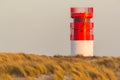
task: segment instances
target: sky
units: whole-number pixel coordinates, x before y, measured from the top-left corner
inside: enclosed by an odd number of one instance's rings
[[[37,53],[41,55],[53,55],[57,54],[66,55],[70,55],[70,38],[69,40],[70,34],[70,22],[72,22],[72,20],[70,17],[70,8],[73,7],[94,7],[94,19],[92,20],[95,24],[94,31],[95,38],[94,43],[94,53],[95,55],[104,56],[120,56],[120,7],[119,2],[120,4],[120,0],[0,0],[0,52],[18,52],[33,53]]]

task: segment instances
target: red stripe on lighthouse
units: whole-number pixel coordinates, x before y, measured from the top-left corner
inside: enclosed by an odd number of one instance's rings
[[[71,29],[71,33],[70,38],[72,40],[92,40],[94,39],[93,36],[94,38],[93,34],[93,30],[92,32],[93,28],[93,23],[87,22],[85,23],[81,22],[77,22],[75,23],[71,23],[70,25]]]

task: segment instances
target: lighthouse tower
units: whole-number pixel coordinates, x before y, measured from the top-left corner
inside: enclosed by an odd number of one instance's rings
[[[71,23],[70,24],[70,28],[71,32],[70,36],[71,44],[71,54],[74,55],[81,55],[86,57],[93,56],[93,42],[94,38],[93,31],[94,24],[95,23],[91,22],[91,18],[93,17],[93,8],[91,7],[87,7],[83,8],[71,8],[71,18],[73,18],[73,22]]]

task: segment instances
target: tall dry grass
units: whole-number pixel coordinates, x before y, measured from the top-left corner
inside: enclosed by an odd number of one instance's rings
[[[25,77],[26,79],[27,80],[31,80],[31,77],[39,77],[43,74],[51,75],[52,73],[53,77],[53,80],[64,80],[65,75],[66,76],[74,78],[74,80],[117,80],[117,78],[115,74],[116,71],[120,71],[120,58],[110,57],[94,57],[96,56],[89,58],[85,58],[81,56],[53,56],[55,57],[47,56],[42,56],[33,54],[15,53],[0,53],[0,80],[13,80],[14,77]]]

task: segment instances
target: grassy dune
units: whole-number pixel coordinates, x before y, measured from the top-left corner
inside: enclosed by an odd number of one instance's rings
[[[118,79],[120,76],[116,76],[120,74],[116,74],[119,72],[120,72],[120,57],[114,58],[116,57],[100,57],[84,58],[81,56],[73,56],[75,57],[67,56],[56,56],[52,57],[48,56],[43,56],[32,54],[16,53],[0,53],[0,80],[12,80],[16,77],[25,77],[26,79],[27,80],[33,80],[32,77],[39,77],[44,74],[48,75],[52,75],[53,80],[64,80],[65,76],[73,78],[73,80],[120,80]]]

